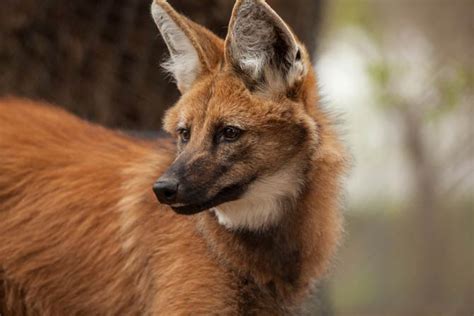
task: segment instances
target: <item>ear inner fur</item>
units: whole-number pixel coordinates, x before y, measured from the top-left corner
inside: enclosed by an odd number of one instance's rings
[[[210,68],[209,63],[200,45],[196,39],[194,32],[191,29],[189,25],[189,21],[186,17],[179,14],[175,10],[167,1],[163,0],[155,0],[154,4],[160,6],[177,25],[185,34],[188,39],[189,39],[193,46],[196,50],[198,55],[204,69],[209,70]]]
[[[176,12],[165,0],[155,0],[152,5],[152,12],[156,23],[170,51],[171,55],[170,60],[164,63],[163,67],[174,75],[177,80],[181,90],[184,92],[188,90],[190,85],[200,76],[208,73],[220,63],[223,50],[223,41],[210,31]],[[175,47],[170,44],[175,39],[185,45],[187,40],[192,47],[191,52],[187,51],[189,56],[179,56],[181,52],[175,51]],[[167,16],[164,19],[169,19],[176,25],[166,26],[166,22],[163,22],[163,17],[159,16],[161,10]],[[176,27],[182,34],[169,34],[165,32],[171,27]],[[186,63],[192,62],[193,54],[195,52],[198,65],[192,65],[186,66]],[[180,36],[184,36],[184,38],[179,39]],[[179,58],[178,62],[175,58]],[[179,82],[180,80],[185,82]]]
[[[225,53],[226,63],[244,78],[250,87],[255,86],[264,92],[269,91],[273,93],[286,93],[295,86],[297,82],[301,81],[307,72],[308,62],[302,55],[306,55],[303,46],[298,41],[288,26],[266,2],[261,0],[238,0],[234,8],[229,26],[229,31],[225,43]]]

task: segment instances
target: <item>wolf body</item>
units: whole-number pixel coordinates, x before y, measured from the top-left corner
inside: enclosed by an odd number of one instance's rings
[[[320,106],[316,78],[304,47],[277,14],[262,0],[238,0],[235,6],[225,41],[179,14],[166,1],[155,1],[152,6],[153,17],[172,55],[165,66],[173,75],[183,96],[167,113],[163,126],[174,138],[155,141],[141,141],[84,121],[50,105],[12,98],[0,100],[0,313],[11,315],[286,315],[301,313],[302,303],[326,272],[339,242],[342,229],[339,207],[341,181],[347,165],[346,153],[328,115]]]

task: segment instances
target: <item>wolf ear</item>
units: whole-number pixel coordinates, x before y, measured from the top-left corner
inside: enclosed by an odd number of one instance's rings
[[[305,50],[297,41],[294,34],[286,24],[264,0],[237,0],[233,12],[225,45],[226,62],[231,64],[238,73],[242,74],[247,82],[258,89],[270,89],[274,92],[280,93],[291,88],[306,75],[307,69],[306,59],[308,58]]]
[[[183,93],[190,89],[193,84],[199,76],[210,71],[214,67],[218,65],[223,55],[223,41],[211,32],[203,27],[193,22],[176,12],[166,0],[154,0],[151,9],[154,20],[170,52],[170,58],[162,64],[163,68],[174,76],[179,90]]]

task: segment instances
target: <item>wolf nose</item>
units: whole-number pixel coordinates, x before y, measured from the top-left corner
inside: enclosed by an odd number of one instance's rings
[[[166,204],[172,204],[176,202],[178,193],[178,188],[179,184],[177,180],[171,179],[167,179],[165,180],[160,180],[155,183],[153,187],[153,190],[156,196],[161,203]]]

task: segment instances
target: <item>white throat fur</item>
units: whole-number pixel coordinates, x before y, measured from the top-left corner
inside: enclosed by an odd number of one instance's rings
[[[246,229],[254,231],[267,228],[279,222],[285,211],[286,202],[290,201],[295,202],[300,194],[303,183],[302,177],[298,177],[298,172],[295,172],[294,167],[286,167],[269,176],[262,177],[251,184],[246,193],[238,200],[223,204],[210,210],[215,213],[219,223],[229,229],[235,230],[240,229]]]

